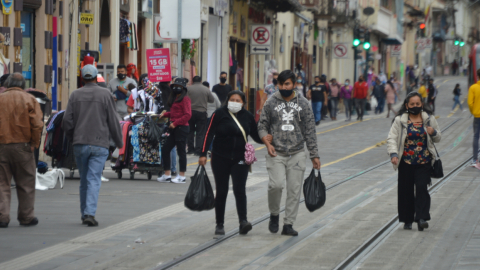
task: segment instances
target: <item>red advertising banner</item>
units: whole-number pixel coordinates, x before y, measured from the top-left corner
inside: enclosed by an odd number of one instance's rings
[[[171,70],[170,53],[168,48],[162,48],[158,49],[147,49],[146,52],[148,73],[148,77],[151,82],[167,82],[171,81],[172,77]]]

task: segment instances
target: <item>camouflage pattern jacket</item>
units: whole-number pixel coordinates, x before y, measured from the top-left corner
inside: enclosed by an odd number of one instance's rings
[[[273,140],[272,144],[279,155],[286,156],[292,155],[304,151],[304,143],[306,143],[311,159],[319,157],[317,144],[314,115],[307,99],[297,94],[293,99],[288,102],[284,100],[278,90],[272,97],[266,101],[262,111],[258,125],[259,135],[261,139],[269,134],[273,135]]]

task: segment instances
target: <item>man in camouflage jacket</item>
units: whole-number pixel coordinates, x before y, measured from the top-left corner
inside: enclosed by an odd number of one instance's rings
[[[268,149],[268,154],[266,158],[266,165],[269,175],[268,198],[271,215],[269,229],[273,233],[278,232],[280,207],[282,192],[286,181],[287,194],[284,223],[282,235],[298,236],[298,233],[292,227],[297,215],[302,185],[307,159],[304,147],[306,143],[310,158],[315,169],[320,169],[320,163],[317,144],[314,115],[307,99],[299,95],[294,88],[295,74],[289,69],[279,74],[278,79],[279,89],[272,98],[268,99],[264,105],[258,125],[259,134]]]

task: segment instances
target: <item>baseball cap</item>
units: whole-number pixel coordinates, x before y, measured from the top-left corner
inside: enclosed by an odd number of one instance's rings
[[[81,72],[82,78],[86,79],[87,80],[91,80],[97,77],[98,71],[96,67],[92,65],[86,65],[82,68]]]

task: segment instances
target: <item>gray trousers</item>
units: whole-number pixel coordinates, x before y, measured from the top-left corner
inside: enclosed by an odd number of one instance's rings
[[[291,225],[295,222],[298,211],[299,204],[306,165],[307,156],[305,151],[289,156],[283,156],[277,155],[276,157],[266,156],[266,166],[269,174],[268,195],[268,202],[271,215],[279,215],[282,193],[286,182],[287,193],[284,223],[286,225]]]

